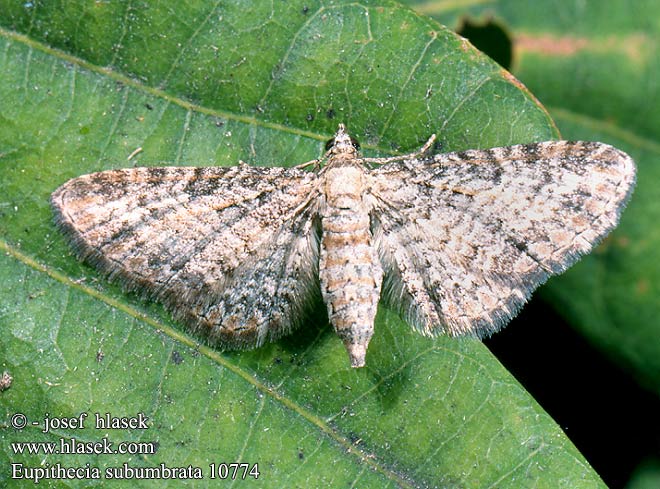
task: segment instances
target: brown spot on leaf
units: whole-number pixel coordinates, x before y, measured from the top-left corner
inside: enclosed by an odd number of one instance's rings
[[[553,34],[542,34],[538,35],[525,33],[517,36],[515,40],[515,49],[522,51],[538,53],[549,56],[572,56],[582,51],[609,54],[618,52],[627,59],[638,64],[643,62],[649,58],[651,54],[648,47],[652,45],[647,36],[640,34],[635,34],[627,36],[609,36],[605,38],[592,39],[583,37],[565,36],[557,36]]]
[[[621,248],[627,248],[630,244],[630,238],[627,236],[620,235],[616,237],[616,244]]]
[[[570,56],[587,47],[589,40],[585,38],[580,38],[568,36],[557,37],[550,34],[543,34],[539,36],[535,36],[528,34],[521,34],[516,37],[516,48],[530,52],[535,52],[547,55],[558,56]]]
[[[645,295],[649,292],[650,288],[650,284],[648,280],[649,279],[643,278],[636,282],[636,289],[637,293],[641,295]]]

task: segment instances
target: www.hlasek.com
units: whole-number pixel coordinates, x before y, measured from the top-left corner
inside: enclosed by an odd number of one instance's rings
[[[206,477],[213,479],[234,479],[259,478],[258,464],[242,463],[213,463],[208,465],[208,471],[193,465],[169,467],[165,462],[155,466],[135,466],[125,462],[116,466],[96,466],[89,463],[76,466],[65,463],[43,463],[38,466],[31,466],[14,461],[11,465],[11,479],[32,480],[36,484],[43,480],[148,479],[202,479]],[[59,437],[57,441],[10,441],[10,449],[15,456],[36,455],[54,456],[63,455],[155,455],[159,448],[159,443],[155,441],[123,441],[116,444],[105,436],[99,439],[91,441],[72,437]],[[20,430],[29,425],[44,427],[40,431],[45,434],[54,434],[56,430],[79,430],[87,427],[104,430],[149,430],[148,417],[141,413],[131,417],[114,417],[108,413],[102,414],[94,413],[93,417],[89,417],[89,413],[82,412],[78,417],[52,417],[47,413],[41,421],[29,421],[23,413],[17,413],[12,416],[10,423],[13,428]]]

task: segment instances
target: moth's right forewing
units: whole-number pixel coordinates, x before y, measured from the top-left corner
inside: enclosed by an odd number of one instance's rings
[[[628,155],[603,143],[552,141],[541,143],[436,155],[432,158],[408,160],[383,166],[372,172],[371,188],[375,204],[373,212],[379,246],[386,273],[385,301],[401,309],[423,333],[444,332],[452,335],[473,334],[480,336],[496,331],[515,315],[533,291],[551,275],[561,272],[590,250],[615,226],[634,186],[635,166]]]

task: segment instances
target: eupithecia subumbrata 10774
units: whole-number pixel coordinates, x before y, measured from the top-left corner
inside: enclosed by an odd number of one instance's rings
[[[628,155],[604,143],[554,141],[432,155],[426,154],[433,138],[417,153],[390,158],[360,158],[356,141],[340,125],[321,160],[294,168],[257,168],[243,164],[229,168],[160,167],[103,171],[69,180],[51,195],[59,226],[70,237],[77,255],[126,287],[163,303],[176,318],[220,348],[248,349],[291,333],[301,322],[307,304],[320,294],[327,307],[330,322],[346,346],[353,367],[363,366],[379,300],[396,309],[422,334],[485,335],[495,332],[514,316],[533,291],[551,275],[562,272],[613,229],[635,183],[635,165]]]

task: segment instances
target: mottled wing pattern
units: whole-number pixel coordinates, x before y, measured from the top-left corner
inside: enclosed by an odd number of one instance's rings
[[[424,334],[446,333],[451,335],[474,334],[481,336],[497,331],[520,309],[533,290],[553,274],[561,272],[575,262],[580,255],[589,252],[615,225],[634,184],[634,164],[628,156],[613,147],[600,143],[558,141],[436,155],[425,159],[412,159],[385,165],[372,171],[370,185],[374,203],[372,224],[385,270],[384,301],[401,311]]]
[[[233,348],[252,348],[289,332],[299,320],[312,295],[318,295],[318,234],[314,218],[318,194],[317,175],[302,170],[279,168],[257,168],[242,165],[231,168],[141,168],[106,171],[80,177],[65,183],[51,197],[59,226],[72,238],[77,254],[126,287],[164,303],[177,319],[184,321],[196,332],[207,336],[212,343]]]

